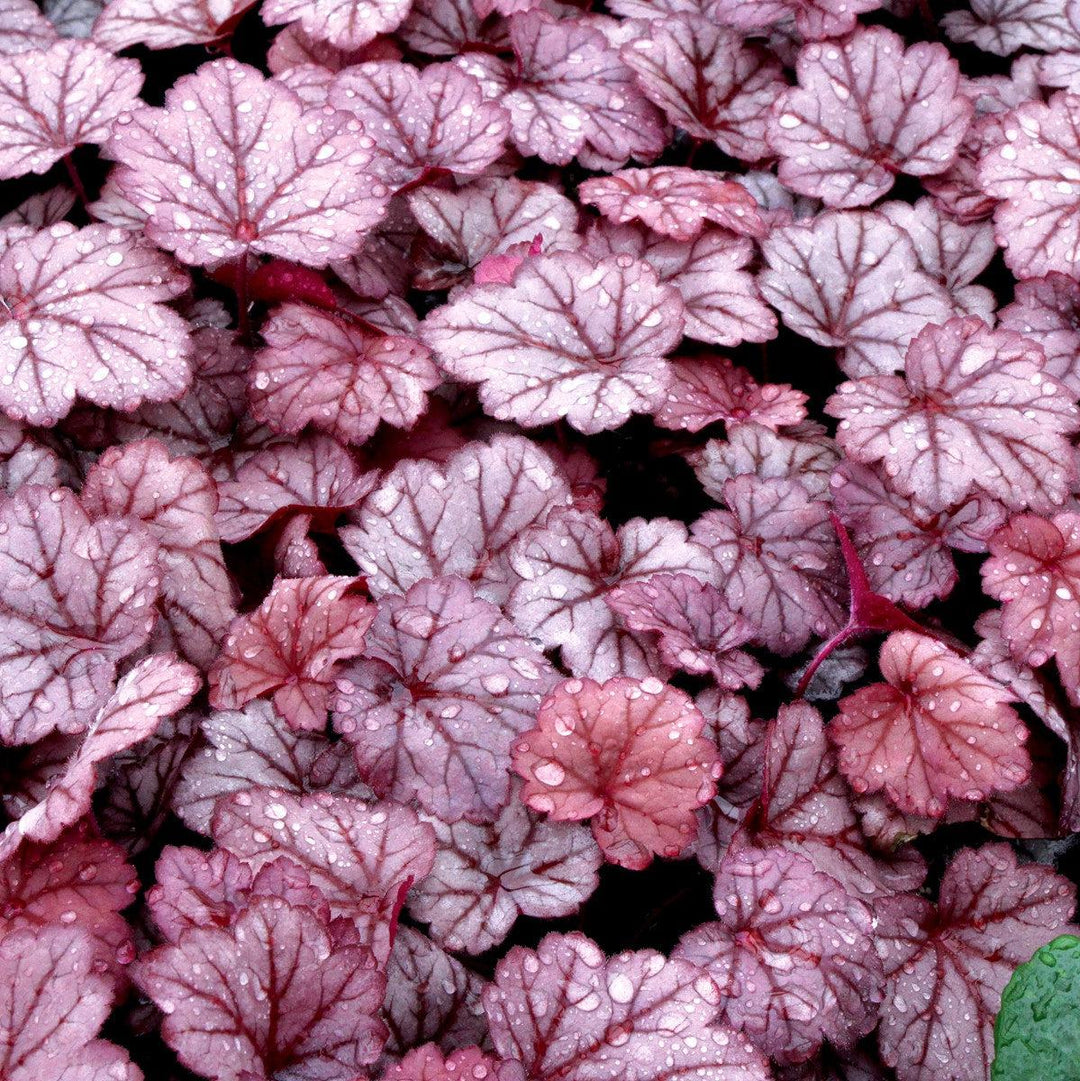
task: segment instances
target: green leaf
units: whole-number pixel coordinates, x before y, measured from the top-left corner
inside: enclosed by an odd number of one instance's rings
[[[1080,1081],[1080,938],[1064,934],[1036,951],[1032,959],[1016,969],[1004,991],[1000,1010],[995,1025],[995,1057],[992,1069],[992,1081]]]

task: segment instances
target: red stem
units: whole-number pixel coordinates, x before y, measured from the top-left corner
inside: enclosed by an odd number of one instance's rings
[[[70,180],[80,204],[84,210],[88,207],[89,202],[85,188],[70,151],[62,159]]]
[[[239,259],[234,287],[237,300],[238,318],[238,328],[241,338],[246,345],[250,346],[254,344],[249,314],[249,277],[248,256],[246,252]]]

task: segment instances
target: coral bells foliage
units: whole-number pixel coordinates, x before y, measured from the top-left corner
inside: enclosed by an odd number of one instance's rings
[[[1077,0],[574,0],[0,0],[0,618],[0,1077],[7,1081],[465,1081],[990,1081],[994,1019],[1013,968],[1075,925],[1075,859],[1053,866],[1080,822],[1080,10]]]

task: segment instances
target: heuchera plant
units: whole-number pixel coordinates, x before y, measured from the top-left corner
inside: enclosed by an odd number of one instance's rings
[[[1043,1074],[1074,1045],[1080,752],[1080,0],[40,0],[0,1],[0,1081],[982,1081]]]

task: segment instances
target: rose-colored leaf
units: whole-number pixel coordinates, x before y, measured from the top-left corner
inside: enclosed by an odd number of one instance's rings
[[[218,501],[216,485],[201,465],[192,458],[172,458],[160,442],[148,440],[122,447],[110,447],[88,474],[80,497],[88,513],[95,518],[126,515],[144,522],[160,546],[159,565],[162,571],[160,605],[182,655],[204,669],[214,660],[234,614],[233,587],[226,569],[214,517]]]
[[[347,443],[363,444],[382,422],[409,429],[426,408],[427,392],[440,384],[441,376],[425,346],[410,338],[396,335],[377,335],[333,314],[300,304],[288,303],[277,309],[260,331],[267,346],[256,354],[250,373],[250,397],[253,416],[280,433],[295,434],[309,424]]]
[[[884,0],[762,0],[716,0],[710,9],[715,18],[744,32],[757,30],[794,18],[796,30],[803,39],[813,40],[836,37],[853,29],[856,24],[856,16],[883,6]]]
[[[186,763],[173,801],[177,813],[191,829],[208,835],[216,801],[221,797],[256,787],[280,789],[297,795],[324,790],[363,799],[370,796],[370,791],[356,776],[351,749],[330,742],[322,733],[294,731],[266,700],[255,700],[238,712],[218,711],[208,714],[200,725],[206,746]]]
[[[358,49],[371,41],[378,35],[395,30],[409,12],[410,4],[407,0],[268,0],[261,13],[267,25],[278,25],[298,20],[304,32],[313,38],[343,49]]]
[[[353,592],[356,579],[332,576],[310,578],[278,580],[258,610],[234,621],[223,650],[209,672],[210,704],[219,709],[239,709],[255,698],[272,691],[274,705],[293,728],[313,730],[324,727],[335,664],[363,652],[364,634],[375,615],[374,607]]]
[[[842,350],[837,363],[852,378],[902,368],[905,347],[928,322],[944,323],[955,311],[947,290],[922,270],[912,240],[899,228],[875,212],[825,212],[806,223],[795,223],[775,229],[762,245],[766,266],[759,280],[764,297],[779,310],[787,327],[821,345]]]
[[[446,1056],[434,1045],[425,1045],[411,1051],[399,1062],[392,1065],[382,1076],[382,1081],[457,1081],[461,1077],[489,1078],[493,1081],[524,1081],[524,1075],[519,1064],[511,1061],[495,1060],[475,1047],[462,1048]]]
[[[215,42],[226,36],[246,9],[252,6],[252,0],[108,0],[93,28],[93,41],[115,52],[133,45],[143,45],[151,49],[161,49]]]
[[[737,32],[699,15],[688,13],[652,21],[647,32],[636,37],[621,49],[623,60],[635,73],[637,83],[645,95],[665,113],[670,122],[694,138],[714,141],[726,154],[751,162],[770,156],[765,136],[769,110],[781,91],[787,88],[779,65],[764,48],[743,40]]]
[[[1069,28],[1066,12],[1067,3],[1056,0],[969,0],[969,10],[960,9],[946,13],[940,22],[951,40],[973,44],[985,51],[1004,57],[1024,47],[1050,52],[1066,47],[1069,39]]]
[[[49,844],[26,844],[0,866],[0,938],[16,927],[38,929],[53,925],[78,926],[94,939],[98,959],[111,969],[133,957],[132,929],[119,913],[130,905],[138,886],[135,870],[125,861],[125,853],[118,845],[92,836],[90,830],[77,825]]]
[[[1003,139],[987,148],[979,163],[979,180],[986,193],[999,201],[993,214],[997,241],[1005,248],[1005,262],[1018,278],[1037,277],[1055,271],[1074,276],[1080,252],[1080,185],[1072,180],[1080,169],[1080,136],[1076,133],[1080,119],[1080,96],[1063,92],[1054,96],[1048,104],[1033,102],[1022,104],[1002,120]]]
[[[47,48],[57,39],[57,32],[38,6],[30,0],[0,0],[0,57],[11,57],[27,51],[39,51]]]
[[[683,243],[660,236],[640,226],[618,226],[602,221],[588,233],[583,252],[594,259],[632,255],[645,261],[654,269],[661,283],[675,286],[683,300],[685,311],[685,335],[703,342],[732,346],[744,341],[761,342],[776,337],[776,317],[762,300],[753,276],[744,269],[755,256],[754,244],[747,238],[739,237],[720,229],[707,229],[690,243]]]
[[[90,42],[58,41],[44,53],[28,52],[7,60],[0,68],[0,178],[7,179],[29,173],[46,173],[52,165],[79,145],[87,143],[107,145],[113,120],[136,103],[143,78],[137,61],[116,58]]]
[[[501,154],[508,134],[508,115],[499,103],[486,100],[479,82],[453,64],[432,65],[421,71],[409,63],[385,61],[358,65],[344,70],[333,82],[328,103],[359,118],[367,132],[378,132],[370,170],[387,184],[397,188],[418,180],[429,170],[442,170],[465,176],[482,174]]]
[[[761,664],[739,647],[753,637],[754,630],[748,621],[728,610],[719,591],[711,585],[684,573],[662,574],[616,586],[605,599],[624,624],[633,631],[657,633],[660,656],[670,667],[701,675],[710,675],[722,689],[737,690],[745,686],[756,688],[764,675]]]
[[[43,928],[16,930],[0,939],[0,969],[5,977],[0,983],[0,1015],[5,1018],[6,1039],[0,1044],[0,1072],[11,1081],[141,1081],[142,1075],[120,1048],[95,1038],[111,1007],[113,996],[112,981],[96,967],[94,941],[80,928],[57,925]]]
[[[593,832],[607,860],[632,869],[644,869],[655,855],[675,856],[691,841],[694,831],[694,811],[712,799],[720,766],[713,743],[701,737],[705,719],[687,695],[651,676],[641,681],[619,676],[601,685],[589,679],[561,683],[541,705],[534,728],[514,747],[514,769],[525,781],[521,797],[530,807],[563,822],[590,818]]]
[[[318,268],[357,251],[363,234],[381,218],[388,190],[365,171],[370,159],[356,121],[341,113],[305,109],[292,93],[254,69],[225,58],[202,65],[195,74],[183,77],[168,91],[164,109],[143,107],[114,125],[111,153],[125,166],[113,175],[120,192],[147,215],[146,235],[187,264],[216,266],[254,251]]]
[[[912,342],[907,352],[905,375],[870,375],[842,385],[825,407],[831,415],[841,418],[836,439],[853,459],[866,463],[881,462],[890,486],[903,493],[917,496],[928,510],[944,511],[974,492],[983,492],[1014,509],[1046,509],[1062,502],[1076,473],[1068,437],[1080,427],[1080,413],[1066,389],[1044,374],[1042,350],[1009,331],[992,330],[979,317],[966,317],[927,327]]]
[[[809,860],[816,870],[839,881],[856,897],[871,898],[919,888],[926,875],[926,865],[914,851],[901,850],[884,859],[869,852],[852,802],[850,790],[838,771],[836,757],[830,746],[820,714],[812,706],[801,702],[782,707],[767,734],[760,808],[743,823],[744,836],[755,848],[783,847]]]
[[[986,497],[975,498],[942,512],[929,511],[917,495],[904,496],[891,487],[880,471],[845,460],[833,475],[831,485],[836,512],[850,530],[873,591],[916,610],[950,593],[958,578],[950,549],[972,552],[985,552],[987,538],[1004,520],[1005,512],[1001,505]]]
[[[387,990],[383,1014],[391,1033],[386,1049],[395,1054],[428,1042],[435,1042],[447,1053],[471,1044],[488,1043],[486,1023],[480,997],[485,984],[477,974],[463,965],[414,928],[402,924],[398,929],[387,967]]]
[[[1045,356],[1044,371],[1062,383],[1075,396],[1080,396],[1080,367],[1076,359],[1080,352],[1080,285],[1075,278],[1056,272],[1043,277],[1018,282],[1015,291],[1015,299],[999,312],[999,327],[1017,333],[1040,345]]]
[[[433,830],[409,808],[390,802],[367,804],[351,798],[324,793],[298,797],[275,789],[257,788],[219,800],[211,828],[217,844],[252,866],[256,873],[283,855],[307,872],[311,882],[328,901],[332,914],[356,920],[366,943],[381,962],[385,962],[392,943],[390,923],[399,901],[399,891],[411,882],[422,880],[431,870],[434,854]]]
[[[562,252],[527,260],[511,285],[478,286],[424,320],[423,336],[451,376],[477,384],[485,409],[495,417],[535,428],[564,416],[578,430],[590,435],[621,425],[633,413],[648,412],[660,405],[672,378],[664,357],[678,342],[683,327],[683,305],[676,290],[660,284],[650,266],[637,260],[592,260],[576,253]],[[545,329],[540,335],[533,329],[539,321]]]
[[[531,243],[539,234],[543,252],[575,247],[578,241],[574,233],[578,218],[577,207],[554,187],[540,183],[493,177],[480,179],[455,192],[429,186],[409,194],[409,208],[430,240],[420,251],[416,286],[425,289],[446,288],[456,283],[489,256],[501,254],[518,244]]]
[[[708,495],[719,503],[725,502],[724,485],[733,477],[748,475],[764,480],[772,478],[798,481],[810,496],[820,498],[829,490],[830,476],[840,455],[833,440],[827,436],[823,427],[812,422],[789,428],[781,434],[752,421],[734,426],[726,441],[709,440],[693,463],[699,480]]]
[[[984,590],[1002,603],[1001,631],[1016,658],[1037,668],[1055,656],[1063,687],[1075,704],[1080,697],[1080,515],[1069,511],[1050,519],[1017,514],[989,539],[990,558],[982,566]]]
[[[155,654],[139,663],[121,679],[80,740],[70,740],[63,748],[68,752],[52,769],[40,799],[11,823],[0,837],[0,859],[14,851],[25,840],[51,842],[90,810],[92,797],[97,781],[99,764],[151,736],[165,718],[185,707],[199,688],[200,680],[196,669],[168,654]]]
[[[337,683],[334,723],[354,747],[361,777],[381,794],[404,800],[415,798],[426,810],[449,822],[465,817],[478,821],[492,821],[509,799],[509,755],[515,739],[532,724],[539,702],[556,680],[550,664],[491,603],[476,596],[474,588],[460,578],[438,578],[417,583],[405,595],[382,598],[360,659],[344,669]]]
[[[784,656],[798,651],[814,636],[823,636],[840,624],[839,593],[841,586],[835,538],[826,505],[813,499],[799,482],[786,479],[761,479],[746,474],[725,482],[722,495],[730,510],[708,512],[694,525],[694,539],[712,551],[721,571],[719,587],[730,609],[743,615],[754,628],[755,641]]]
[[[310,513],[329,525],[344,511],[361,503],[377,483],[378,473],[363,472],[353,455],[333,439],[322,435],[299,438],[295,443],[275,444],[255,453],[237,471],[235,477],[219,485],[221,498],[217,518],[223,540],[234,544],[253,535],[281,516]]]
[[[388,1032],[378,1016],[386,979],[374,969],[369,952],[360,945],[336,943],[325,925],[311,910],[276,898],[259,898],[243,911],[229,928],[193,928],[183,933],[177,944],[159,947],[137,963],[137,981],[165,1014],[161,1033],[185,1066],[219,1081],[238,1081],[249,1076],[264,1077],[280,1072],[300,1081],[313,1081],[336,1075],[352,1075],[377,1057]]]
[[[62,222],[35,234],[15,235],[0,256],[0,288],[6,299],[0,315],[0,406],[9,416],[48,426],[67,415],[77,395],[98,405],[130,410],[145,401],[163,401],[178,397],[188,388],[190,342],[186,322],[163,304],[187,288],[186,276],[152,246],[120,230],[97,224],[80,229]]]
[[[1032,763],[1024,747],[1028,731],[1010,704],[1016,696],[937,640],[906,630],[889,635],[882,647],[879,663],[885,682],[864,687],[840,701],[840,712],[829,730],[839,749],[839,765],[858,793],[882,790],[903,811],[936,817],[944,813],[947,798],[981,801],[992,792],[1016,789],[1027,777]]]
[[[719,921],[700,926],[682,937],[672,956],[705,969],[720,988],[722,1007],[716,1021],[748,1036],[760,1049],[783,1062],[802,1062],[817,1051],[824,1040],[847,1047],[874,1027],[883,990],[883,968],[874,948],[871,911],[833,878],[816,871],[808,860],[780,849],[732,848],[720,866],[713,891]]]
[[[433,820],[437,847],[433,870],[411,895],[408,908],[414,917],[430,926],[430,933],[446,948],[478,954],[503,941],[519,915],[552,919],[573,914],[597,887],[602,855],[588,830],[578,825],[539,820],[515,798],[490,826],[461,822],[449,825]]]
[[[619,1077],[621,1081],[644,1081],[702,1074],[716,1081],[766,1081],[770,1074],[765,1058],[741,1036],[712,1023],[722,999],[713,981],[694,965],[648,950],[622,953],[608,960],[596,944],[580,933],[546,935],[535,951],[515,946],[500,962],[483,998],[496,1050],[504,1057],[520,1060],[529,1078],[545,1081]]]
[[[758,384],[746,369],[735,366],[728,358],[705,356],[674,358],[670,365],[674,378],[665,400],[655,415],[656,423],[662,427],[695,432],[722,419],[729,425],[754,422],[774,430],[801,422],[806,416],[806,395],[785,384]]]
[[[532,11],[511,17],[510,36],[518,64],[517,77],[503,100],[511,119],[511,139],[524,155],[534,154],[549,163],[565,165],[577,154],[607,168],[618,168],[632,156],[648,162],[665,146],[660,114],[638,90],[631,71],[599,30],[576,18],[556,20],[544,11]]]
[[[13,210],[0,217],[0,228],[5,229],[15,226],[27,226],[35,230],[44,229],[63,220],[71,210],[76,200],[76,194],[70,189],[59,185],[42,193],[31,195]]]
[[[360,509],[356,526],[341,529],[342,542],[358,564],[374,597],[378,598],[392,592],[403,592],[424,578],[456,575],[476,582],[480,596],[499,602],[505,599],[508,576],[505,550],[530,526],[542,521],[550,510],[570,505],[569,488],[552,459],[531,441],[515,436],[496,436],[489,446],[473,442],[448,458],[445,465],[424,461],[405,461],[393,469]]]
[[[111,692],[117,664],[146,641],[156,617],[157,583],[157,547],[140,526],[113,518],[93,524],[72,492],[29,486],[0,503],[0,621],[4,639],[0,655],[0,737],[7,743],[31,743],[57,729],[69,733],[82,731]]]
[[[585,181],[579,187],[579,196],[583,202],[597,206],[603,215],[618,224],[639,220],[655,232],[680,241],[689,241],[699,236],[708,221],[739,235],[762,236],[766,230],[756,200],[744,187],[720,176],[684,167],[663,166],[650,169],[626,169],[608,176]]]
[[[811,42],[800,51],[797,64],[798,84],[776,102],[768,135],[771,146],[780,156],[779,177],[784,185],[801,194],[817,197],[832,207],[867,206],[890,190],[898,173],[920,176],[944,172],[954,161],[973,114],[972,102],[959,91],[959,67],[941,44],[917,43],[905,49],[903,39],[883,27],[861,28],[840,45]]]
[[[716,584],[717,568],[707,549],[689,540],[685,526],[667,519],[632,519],[615,531],[595,514],[574,510],[554,515],[545,526],[526,532],[510,551],[509,562],[519,579],[506,608],[523,632],[538,639],[546,648],[560,647],[563,662],[577,675],[605,678],[618,674],[647,675],[657,669],[640,642],[619,629],[604,597],[617,585],[648,579],[654,574],[683,572],[699,580]]]
[[[993,1022],[999,1006],[1001,993],[1017,965],[1029,959],[1034,951],[1061,933],[1076,931],[1067,924],[1076,904],[1075,887],[1045,867],[1019,864],[1008,845],[997,844],[961,851],[944,871],[937,906],[918,896],[894,897],[878,902],[875,942],[883,961],[887,981],[878,1041],[884,1061],[895,1068],[900,1081],[937,1081],[945,1068],[957,1081],[981,1081],[988,1076],[993,1058]]]

